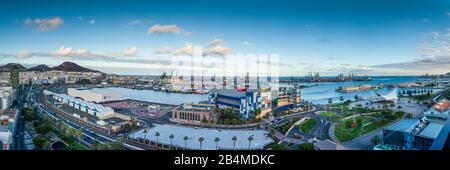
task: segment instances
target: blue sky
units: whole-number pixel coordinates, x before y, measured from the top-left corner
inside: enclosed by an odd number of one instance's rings
[[[282,65],[279,72],[284,75],[304,75],[309,72],[319,72],[323,75],[334,75],[351,72],[363,75],[414,75],[428,73],[446,73],[450,67],[450,1],[440,0],[375,0],[359,1],[353,0],[279,1],[198,1],[90,0],[41,1],[23,0],[7,0],[0,2],[0,63],[16,62],[29,66],[39,64],[57,65],[64,61],[73,61],[87,67],[111,73],[126,74],[159,74],[167,68],[163,64],[177,53],[189,53],[188,45],[201,46],[205,49],[224,56],[236,53],[260,53],[279,54]],[[212,49],[212,41],[219,42],[216,49]]]

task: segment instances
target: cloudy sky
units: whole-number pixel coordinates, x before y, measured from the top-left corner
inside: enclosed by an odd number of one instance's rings
[[[334,75],[352,72],[361,75],[415,75],[428,73],[437,74],[450,72],[450,1],[442,0],[374,0],[358,1],[354,0],[274,1],[239,1],[235,0],[219,1],[208,1],[204,0],[192,1],[96,0],[66,0],[62,1],[40,0],[1,0],[0,5],[0,63],[4,64],[12,62],[30,66],[38,64],[58,65],[64,61],[72,61],[86,67],[110,73],[127,74],[159,74],[164,70],[171,70],[170,61],[173,56],[194,55],[194,47],[201,47],[204,56],[212,55],[224,57],[236,54],[279,54],[281,63],[280,72],[283,75],[304,75],[310,72],[319,72],[323,75]]]

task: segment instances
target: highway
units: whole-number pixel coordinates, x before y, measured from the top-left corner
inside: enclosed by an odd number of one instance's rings
[[[40,95],[39,92],[35,92],[37,93],[32,93],[31,96],[32,104],[37,106],[38,115],[42,117],[49,115],[54,119],[54,123],[60,120],[66,125],[74,129],[82,129],[83,135],[82,140],[84,141],[80,142],[87,147],[89,147],[94,143],[92,142],[97,141],[101,143],[114,142],[118,140],[120,141],[120,140],[113,137],[109,137],[95,132],[94,130],[90,129],[86,126],[80,125],[70,120],[68,120],[60,116],[52,111],[45,109],[41,103],[36,103],[37,99],[35,97],[36,95]],[[124,146],[128,149],[137,150],[144,150],[142,148],[128,144],[129,143],[122,142]]]

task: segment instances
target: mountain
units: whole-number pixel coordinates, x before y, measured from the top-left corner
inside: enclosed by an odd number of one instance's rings
[[[50,70],[62,71],[71,72],[100,72],[100,71],[88,69],[71,62],[64,62],[58,66],[50,68]]]
[[[9,72],[10,70],[13,66],[17,66],[20,70],[24,70],[27,68],[21,65],[22,64],[13,63],[9,63],[3,66],[0,66],[0,71],[3,72]]]
[[[48,71],[50,70],[50,66],[49,68],[48,66],[44,64],[40,64],[40,65],[35,66],[27,69],[26,71]]]

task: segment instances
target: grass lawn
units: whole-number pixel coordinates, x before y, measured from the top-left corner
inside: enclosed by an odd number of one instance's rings
[[[319,115],[322,116],[335,116],[338,114],[335,112],[331,111],[328,111],[324,112],[319,112]]]
[[[335,129],[335,135],[341,142],[345,142],[377,129],[387,124],[390,121],[384,120],[378,120],[370,116],[359,116],[355,118],[355,122],[358,122],[355,128],[351,128],[353,120],[353,119],[342,120],[337,123]]]
[[[317,123],[317,121],[316,120],[311,118],[311,119],[308,120],[299,125],[299,129],[305,133],[309,133],[309,132]]]

